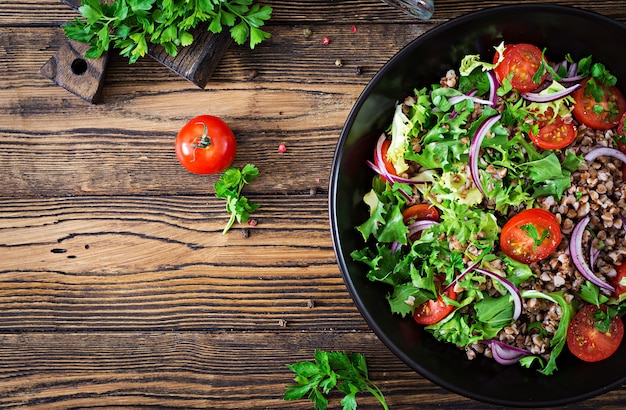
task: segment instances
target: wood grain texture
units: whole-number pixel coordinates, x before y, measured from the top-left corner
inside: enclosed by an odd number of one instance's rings
[[[517,2],[437,0],[434,18],[421,23],[377,0],[267,0],[275,10],[268,28],[273,37],[253,50],[231,45],[203,91],[149,57],[130,65],[111,52],[100,106],[91,105],[51,82],[38,72],[65,40],[60,26],[77,14],[58,0],[27,0],[0,2],[0,408],[56,409],[77,408],[131,408],[310,409],[308,401],[284,402],[281,397],[292,376],[285,364],[312,358],[314,349],[357,351],[366,354],[372,379],[382,388],[391,409],[438,408],[497,408],[453,394],[421,377],[395,357],[369,329],[350,298],[334,259],[328,217],[328,184],[333,153],[345,119],[362,90],[381,66],[408,42],[453,17],[484,8]],[[213,195],[218,175],[193,175],[181,168],[172,152],[176,132],[193,116],[207,113],[218,115],[230,124],[239,140],[235,166],[255,163],[262,175],[243,192],[260,206],[256,226],[237,225],[225,236],[221,232],[228,218],[224,202]],[[625,1],[549,1],[574,5],[626,22]],[[569,408],[575,409],[617,409],[626,406],[626,386]],[[359,395],[359,409],[380,409],[373,396]],[[339,395],[331,396],[332,408],[339,408]],[[287,152],[278,153],[278,144],[286,144]],[[331,37],[331,44],[323,45],[322,38]]]
[[[62,44],[58,51],[40,68],[40,73],[45,77],[51,80],[55,83],[88,102],[95,104],[100,102],[102,95],[102,87],[104,83],[104,78],[108,60],[108,52],[96,59],[88,59],[84,58],[85,54],[89,48],[88,44],[68,40]]]
[[[495,409],[502,408],[473,401],[436,386],[420,377],[390,353],[376,337],[370,334],[336,331],[298,332],[277,331],[257,332],[142,332],[50,333],[0,334],[0,407],[39,409],[90,408],[165,408],[276,409],[313,408],[306,400],[291,402],[281,400],[286,386],[292,383],[293,373],[286,369],[286,364],[312,360],[313,349],[333,350],[340,346],[347,352],[358,351],[366,355],[371,379],[377,381],[391,409]],[[595,409],[619,409],[619,390],[584,402],[584,406],[568,406],[562,408]],[[371,395],[358,394],[358,409],[381,409],[380,405]],[[339,408],[340,394],[331,394],[330,399],[331,408]],[[252,373],[253,377],[241,376]]]

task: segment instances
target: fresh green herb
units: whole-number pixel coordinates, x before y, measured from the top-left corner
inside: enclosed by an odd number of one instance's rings
[[[223,232],[225,235],[235,222],[248,222],[250,213],[258,208],[257,204],[250,201],[240,193],[245,185],[250,183],[259,176],[259,170],[252,164],[247,164],[240,170],[233,167],[226,169],[214,186],[216,197],[222,199],[226,199],[226,210],[232,214]]]
[[[605,91],[602,87],[609,88],[616,85],[617,79],[602,63],[593,63],[590,56],[580,60],[578,67],[578,73],[586,77],[590,77],[585,86],[584,93],[592,96],[596,102],[600,102],[603,100]],[[608,104],[608,109],[601,104],[597,104],[593,106],[593,110],[596,114],[601,115],[606,111],[608,111],[612,117],[616,116],[618,109],[613,102],[609,101]]]
[[[610,305],[606,305],[606,310],[601,310],[597,311],[594,315],[594,327],[600,331],[600,332],[605,333],[610,330],[611,321],[616,317],[620,316],[626,308],[624,304],[616,306]]]
[[[529,223],[521,226],[520,225],[520,229],[526,232],[527,236],[533,240],[533,251],[535,251],[538,246],[546,239],[549,238],[550,235],[547,229],[544,229],[540,235],[539,232],[535,225]]]
[[[565,299],[562,292],[543,293],[535,290],[525,290],[521,292],[522,298],[538,298],[547,300],[553,303],[559,304],[562,310],[561,319],[550,343],[552,349],[547,363],[544,363],[539,356],[528,356],[528,358],[524,358],[519,362],[524,366],[529,367],[533,362],[538,361],[543,365],[539,372],[545,375],[552,375],[557,369],[556,360],[562,351],[566,343],[567,333],[567,329],[575,314],[573,306]]]
[[[314,354],[314,362],[304,361],[286,366],[297,375],[294,379],[298,384],[294,386],[289,386],[284,395],[284,400],[297,400],[307,396],[314,404],[316,410],[325,410],[328,405],[327,394],[334,388],[344,393],[345,397],[341,401],[344,410],[352,410],[357,408],[356,393],[368,391],[379,400],[384,409],[389,410],[382,392],[369,378],[365,357],[360,353],[328,352],[317,349]]]
[[[545,56],[546,48],[542,52],[542,57],[541,62],[537,70],[533,76],[533,83],[539,85],[542,81],[542,77],[546,74],[551,74],[554,80],[558,81],[562,79],[562,76],[552,68],[552,67],[547,61]]]
[[[608,297],[600,293],[599,287],[587,280],[581,287],[580,294],[581,298],[585,301],[598,307],[602,304],[606,303],[609,299]]]
[[[237,44],[243,44],[249,39],[250,49],[271,36],[260,28],[271,18],[272,7],[253,4],[253,0],[115,0],[102,5],[101,0],[83,0],[78,10],[84,19],[77,18],[63,27],[67,37],[78,42],[89,43],[90,47],[85,56],[87,58],[97,58],[112,47],[119,49],[121,55],[128,58],[131,64],[148,52],[148,44],[161,45],[169,55],[176,56],[179,48],[191,45],[194,40],[190,30],[205,22],[209,22],[208,30],[214,33],[220,33],[224,26],[229,27],[231,36]]]

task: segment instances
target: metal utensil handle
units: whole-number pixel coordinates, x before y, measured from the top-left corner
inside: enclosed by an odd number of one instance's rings
[[[381,0],[397,8],[414,17],[425,20],[430,18],[433,14],[434,10],[434,0]]]

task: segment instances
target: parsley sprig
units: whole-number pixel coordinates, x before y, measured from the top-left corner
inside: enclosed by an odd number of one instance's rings
[[[528,223],[521,226],[520,225],[520,229],[526,232],[528,237],[530,237],[533,241],[533,252],[542,244],[544,240],[550,238],[550,234],[548,230],[544,229],[540,234],[536,226],[531,223]]]
[[[344,393],[345,397],[341,401],[344,410],[352,410],[357,409],[356,394],[360,392],[369,391],[381,404],[384,409],[388,409],[385,399],[380,389],[369,379],[366,361],[364,355],[357,353],[335,352],[328,352],[317,349],[314,354],[314,362],[304,361],[286,366],[297,375],[293,378],[299,385],[289,386],[284,395],[284,400],[297,400],[307,396],[314,404],[316,410],[325,410],[329,404],[326,395],[334,388]]]
[[[232,214],[222,234],[226,234],[235,222],[247,222],[251,212],[255,211],[258,207],[256,203],[249,201],[246,197],[241,195],[241,191],[245,185],[250,183],[259,176],[259,170],[252,164],[246,164],[241,170],[237,168],[233,167],[226,169],[214,186],[216,197],[222,199],[226,199],[226,210]]]
[[[121,55],[129,59],[129,63],[133,63],[148,52],[148,43],[162,45],[168,54],[176,56],[179,48],[191,45],[195,39],[189,31],[204,22],[209,22],[208,30],[214,33],[220,33],[224,26],[229,27],[231,36],[237,44],[244,44],[249,38],[249,47],[253,48],[271,35],[260,28],[270,19],[272,11],[271,6],[260,6],[252,0],[114,0],[103,5],[100,0],[83,0],[79,9],[82,19],[78,18],[62,27],[67,37],[78,42],[89,43],[90,47],[85,56],[87,58],[97,58],[113,47],[119,49]]]

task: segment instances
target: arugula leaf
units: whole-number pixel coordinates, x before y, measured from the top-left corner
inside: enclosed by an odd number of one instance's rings
[[[535,290],[525,290],[521,292],[522,298],[541,298],[560,305],[562,312],[561,318],[557,329],[550,343],[552,349],[548,361],[539,372],[545,375],[550,375],[557,369],[556,360],[564,347],[567,339],[567,330],[575,312],[571,304],[566,301],[562,292],[543,293]],[[524,365],[534,362],[528,359],[521,363]]]
[[[369,236],[373,236],[380,242],[384,242],[391,243],[396,241],[402,244],[407,244],[408,227],[404,224],[400,208],[404,205],[405,201],[401,193],[397,190],[402,189],[402,184],[396,184],[392,187],[388,184],[380,184],[365,195],[364,200],[370,209],[370,218],[356,228],[367,242]]]
[[[335,388],[345,394],[341,402],[344,410],[353,410],[357,408],[356,393],[368,391],[380,402],[384,409],[389,410],[383,394],[376,384],[369,379],[365,356],[359,353],[350,353],[334,351],[330,352],[315,349],[313,362],[304,361],[286,365],[295,375],[294,380],[298,385],[288,386],[283,396],[284,400],[297,400],[303,398],[308,392],[308,397],[314,404],[316,410],[325,410],[328,405],[328,400],[325,396]]]
[[[233,167],[226,169],[214,186],[216,197],[222,199],[226,199],[226,210],[231,213],[230,219],[223,231],[225,235],[235,222],[247,222],[249,219],[249,214],[257,209],[258,205],[250,201],[240,193],[245,185],[250,183],[258,177],[259,173],[258,169],[252,164],[246,164],[241,170]]]
[[[191,45],[194,41],[193,35],[188,31],[208,21],[208,30],[214,33],[220,33],[224,26],[230,27],[230,35],[237,44],[244,44],[249,38],[249,45],[251,49],[272,35],[260,28],[271,18],[272,8],[269,6],[261,6],[250,0],[204,0],[200,1],[178,0],[114,0],[108,4],[101,4],[99,0],[83,0],[79,10],[83,19],[78,18],[62,27],[68,38],[91,45],[85,57],[96,59],[111,48],[120,49],[120,55],[128,58],[131,65],[147,53],[149,43],[162,46],[169,55],[176,56],[179,48]]]
[[[496,298],[486,295],[483,299],[475,303],[474,307],[476,311],[477,320],[486,324],[493,328],[498,328],[498,330],[509,324],[513,321],[513,306],[508,295]]]

